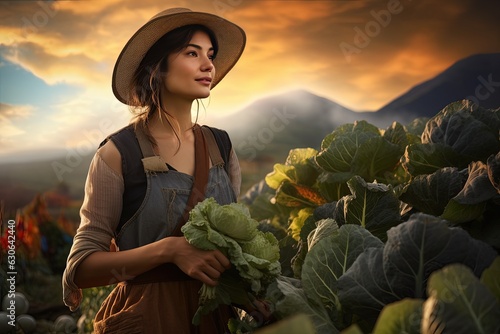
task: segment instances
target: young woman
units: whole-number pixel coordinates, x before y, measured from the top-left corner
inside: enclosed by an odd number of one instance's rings
[[[94,325],[95,333],[225,333],[228,319],[235,315],[232,307],[221,307],[209,315],[203,317],[199,327],[190,324],[198,305],[198,292],[202,283],[216,286],[218,277],[231,265],[228,260],[220,251],[202,251],[190,245],[179,231],[189,209],[205,197],[214,197],[221,205],[236,201],[241,181],[238,161],[226,132],[193,123],[191,112],[193,101],[208,97],[211,90],[237,62],[245,46],[245,33],[240,27],[215,15],[176,8],[158,13],[136,32],[124,47],[115,65],[112,85],[115,96],[140,112],[131,124],[108,137],[96,152],[90,167],[85,189],[85,197],[81,210],[81,223],[74,240],[63,279],[64,301],[74,311],[82,301],[81,289],[118,283],[97,314]]]

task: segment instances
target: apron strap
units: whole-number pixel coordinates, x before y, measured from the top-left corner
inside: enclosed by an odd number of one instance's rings
[[[205,199],[205,189],[208,182],[209,168],[209,157],[207,153],[207,146],[200,126],[197,124],[193,127],[195,139],[195,172],[193,185],[182,219],[177,225],[171,235],[174,236],[182,236],[181,227],[188,221],[190,210],[199,202]],[[164,281],[179,281],[194,280],[183,272],[173,263],[165,263],[141,274],[132,279],[127,281],[127,284],[145,284]]]
[[[151,142],[150,142],[145,133],[144,130],[143,126],[136,126],[135,131],[136,137],[138,141],[144,158],[146,158],[151,157],[155,155],[153,149]]]
[[[194,127],[195,145],[195,169],[193,186],[185,208],[182,220],[177,225],[171,235],[174,236],[182,236],[181,227],[189,220],[189,213],[195,206],[199,202],[203,201],[205,198],[205,189],[208,182],[209,170],[209,157],[207,153],[207,146],[201,128],[197,123]]]

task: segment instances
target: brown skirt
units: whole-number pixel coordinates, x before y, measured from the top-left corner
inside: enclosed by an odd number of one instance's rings
[[[198,326],[192,325],[192,319],[198,307],[198,292],[201,287],[202,283],[195,280],[185,281],[162,282],[142,284],[129,284],[125,282],[119,283],[103,303],[95,318],[94,327],[94,333],[99,334],[111,333],[138,334],[172,333],[179,334],[188,334],[192,333],[203,334],[220,334],[229,333],[227,326],[229,318],[236,317],[236,313],[232,307],[223,305],[210,314],[203,316]]]

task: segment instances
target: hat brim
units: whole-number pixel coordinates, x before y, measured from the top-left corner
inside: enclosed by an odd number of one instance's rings
[[[129,40],[121,52],[116,62],[113,73],[112,80],[112,86],[113,92],[117,99],[123,103],[131,105],[129,98],[134,74],[142,60],[150,48],[163,36],[170,31],[179,27],[194,24],[202,25],[213,31],[217,39],[219,48],[216,58],[214,59],[215,75],[213,79],[211,88],[214,88],[234,66],[240,57],[244,49],[246,41],[246,35],[242,28],[227,20],[218,16],[212,14],[201,12],[195,12],[187,10],[172,13],[167,10],[155,16],[139,29]]]

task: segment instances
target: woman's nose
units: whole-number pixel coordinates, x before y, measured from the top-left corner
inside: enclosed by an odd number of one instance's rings
[[[201,67],[203,71],[211,72],[214,68],[214,67],[213,63],[211,59],[207,57],[205,57]]]

